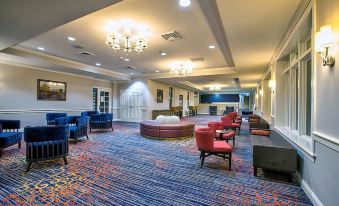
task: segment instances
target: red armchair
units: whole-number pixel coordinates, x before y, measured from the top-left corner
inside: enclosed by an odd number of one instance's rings
[[[230,140],[234,141],[233,142],[233,148],[235,144],[235,132],[231,130],[221,136],[220,135],[220,134],[215,131],[218,130],[224,130],[224,127],[223,122],[209,122],[208,125],[209,128],[211,129],[215,136],[213,136],[217,139],[226,140],[227,143]]]
[[[200,156],[201,162],[201,168],[202,168],[204,161],[205,157],[207,157],[211,155],[215,155],[216,156],[221,157],[224,159],[228,159],[229,161],[229,170],[231,170],[232,154],[232,148],[227,142],[214,140],[214,134],[211,129],[207,128],[196,128],[195,131],[195,136],[198,149],[201,152]]]
[[[240,133],[240,124],[238,123],[234,123],[231,118],[230,116],[223,116],[221,119],[223,123],[223,126],[227,128],[233,129],[234,130],[238,130],[239,135]]]
[[[235,124],[236,123],[241,124],[242,122],[242,117],[240,116],[238,116],[237,112],[230,112],[229,115]]]
[[[217,131],[215,130],[223,130],[224,128],[223,123],[221,122],[208,122],[208,128],[210,128],[214,134],[214,137],[218,139],[220,139],[220,134],[215,132]]]

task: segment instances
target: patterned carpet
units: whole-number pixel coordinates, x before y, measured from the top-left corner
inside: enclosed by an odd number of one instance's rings
[[[33,164],[30,172],[26,174],[25,151],[24,144],[20,151],[15,147],[5,150],[3,156],[0,160],[0,205],[156,205],[310,205],[311,203],[301,188],[295,184],[273,179],[269,180],[258,177],[253,177],[253,170],[251,162],[251,149],[248,136],[246,131],[248,126],[244,123],[241,134],[237,139],[233,157],[232,170],[228,171],[226,164],[221,158],[209,157],[205,160],[204,168],[200,169],[199,154],[195,145],[194,139],[189,139],[177,141],[162,141],[143,138],[139,134],[139,125],[135,123],[116,122],[114,132],[92,134],[89,140],[84,140],[75,145],[71,141],[70,145],[69,166],[64,166],[62,160],[37,164]],[[204,126],[210,121],[220,117],[198,116],[191,118],[186,118],[182,121],[193,121],[199,126]],[[261,172],[261,177],[265,174]]]

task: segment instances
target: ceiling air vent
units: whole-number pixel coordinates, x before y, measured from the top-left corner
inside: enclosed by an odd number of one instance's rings
[[[239,78],[234,78],[234,82],[237,87],[237,88],[241,88],[240,83],[240,82]]]
[[[79,45],[72,45],[73,48],[79,49],[83,49],[85,48]]]
[[[183,39],[182,35],[176,31],[171,31],[173,32],[169,32],[161,34],[161,35],[165,40],[172,41]]]
[[[197,57],[195,58],[194,58],[189,59],[193,62],[200,62],[204,61],[203,57]]]
[[[80,52],[79,54],[85,56],[96,56],[94,54],[86,51],[82,51],[84,52]]]

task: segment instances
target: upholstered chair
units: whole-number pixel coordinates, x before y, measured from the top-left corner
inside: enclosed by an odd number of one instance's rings
[[[91,133],[92,129],[102,129],[100,130],[108,129],[112,129],[113,132],[113,123],[112,125],[113,118],[113,114],[111,113],[103,113],[101,114],[94,114],[90,115],[89,123],[90,127],[90,131]]]
[[[47,125],[55,125],[55,119],[58,118],[62,117],[66,117],[68,115],[65,113],[46,113],[46,117]]]
[[[81,116],[83,117],[86,116],[91,116],[93,114],[99,114],[99,112],[97,111],[83,111],[85,112],[81,112]]]
[[[215,136],[216,139],[225,140],[226,140],[227,143],[230,140],[234,141],[233,142],[233,148],[235,144],[235,132],[232,130],[230,130],[226,133],[221,136],[220,135],[220,134],[215,131],[218,130],[224,130],[223,122],[209,122],[208,125],[212,132],[214,132]]]
[[[87,116],[82,117],[78,116],[70,116],[66,117],[63,117],[55,119],[56,125],[69,125],[70,127],[70,139],[74,139],[76,145],[79,138],[85,137],[88,139],[89,139],[88,134],[88,129],[89,117]]]
[[[238,131],[240,135],[240,124],[236,123],[233,122],[230,116],[223,116],[221,119],[223,123],[223,126],[227,129],[229,129],[238,130]]]
[[[220,134],[215,131],[218,130],[224,130],[223,124],[222,122],[218,122],[214,121],[212,122],[208,122],[208,126],[214,134],[214,136],[216,139],[220,139]]]
[[[66,124],[73,126],[76,124],[76,120],[79,118],[81,118],[81,116],[66,116],[64,117],[56,118],[55,121],[54,119],[55,125],[68,125]]]
[[[229,115],[235,124],[236,123],[241,124],[242,122],[242,120],[241,116],[238,116],[237,112],[230,112]]]
[[[195,131],[195,136],[198,149],[201,153],[200,155],[201,163],[201,168],[202,168],[204,161],[205,157],[207,157],[211,155],[213,155],[224,158],[229,160],[229,170],[231,170],[232,149],[232,148],[227,142],[214,140],[214,135],[213,131],[210,130],[210,128],[196,128]]]
[[[20,120],[0,120],[0,157],[2,157],[2,151],[6,148],[16,144],[18,144],[19,150],[21,147],[21,145],[22,133],[17,131],[20,129]]]
[[[26,144],[26,160],[28,163],[27,172],[28,172],[33,162],[43,161],[48,160],[59,158],[63,158],[65,165],[69,164],[67,163],[68,148],[68,139],[70,134],[69,125],[57,125],[55,126],[49,126],[27,127],[24,128],[24,137]]]

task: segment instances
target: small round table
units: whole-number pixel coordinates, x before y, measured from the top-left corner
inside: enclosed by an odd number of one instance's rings
[[[222,141],[223,137],[223,134],[226,134],[232,130],[228,130],[224,129],[226,130],[215,130],[217,131],[215,132],[220,134],[220,138]],[[234,148],[235,141],[235,137],[227,139],[226,140],[227,144],[228,142],[228,140],[232,140],[233,142],[233,146]]]

